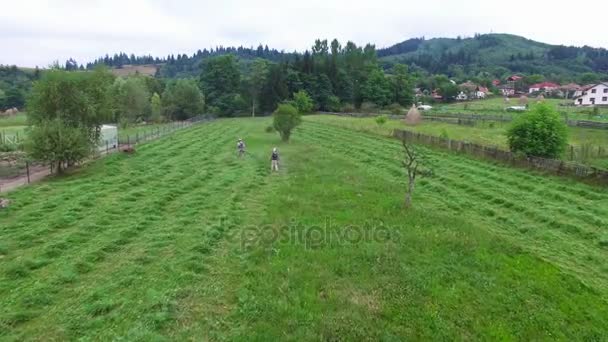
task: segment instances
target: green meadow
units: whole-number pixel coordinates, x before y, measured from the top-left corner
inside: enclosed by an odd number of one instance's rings
[[[12,205],[0,213],[0,339],[7,340],[370,340],[605,340],[608,336],[608,189],[545,176],[434,150],[425,150],[434,176],[419,178],[411,210],[402,208],[406,177],[400,162],[403,153],[399,142],[374,132],[324,122],[317,117],[305,117],[289,143],[281,143],[277,134],[264,132],[271,119],[225,119],[198,125],[139,146],[133,155],[113,154],[72,173],[7,193]],[[270,150],[277,145],[281,155],[281,171],[270,173]],[[247,141],[247,156],[238,159],[234,149],[239,136]]]

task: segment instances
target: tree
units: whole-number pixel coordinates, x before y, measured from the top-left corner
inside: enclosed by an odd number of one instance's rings
[[[538,103],[532,109],[515,120],[507,132],[508,141],[511,151],[522,153],[527,156],[534,156],[550,158],[558,158],[565,150],[567,143],[567,127],[555,109],[551,106],[545,103]]]
[[[58,172],[62,171],[62,164],[70,165],[83,159],[92,151],[99,141],[101,125],[111,119],[111,108],[110,87],[114,77],[105,69],[98,69],[93,73],[69,72],[58,70],[50,70],[45,72],[39,81],[34,84],[27,106],[28,119],[32,126],[32,130],[27,143],[29,153],[36,159],[54,163]]]
[[[205,103],[203,95],[194,80],[184,79],[180,79],[168,84],[163,93],[162,100],[162,104],[163,112],[165,116],[175,120],[185,120],[204,113]]]
[[[439,91],[441,95],[444,99],[445,100],[449,102],[455,100],[456,97],[459,91],[458,86],[450,82],[443,82],[439,87]]]
[[[268,66],[266,61],[262,59],[258,58],[252,62],[251,67],[250,73],[249,77],[247,81],[249,90],[249,94],[251,99],[252,116],[255,117],[255,112],[256,106],[258,102],[258,98],[266,81],[268,74]]]
[[[150,117],[153,122],[158,123],[163,121],[162,114],[162,102],[160,97],[158,93],[154,93],[151,98],[150,103],[151,113],[151,117]]]
[[[71,126],[60,118],[56,118],[34,126],[30,130],[25,146],[26,150],[33,159],[50,163],[55,167],[57,173],[62,173],[64,165],[71,165],[84,159],[92,152],[93,148],[85,129],[78,127]]]
[[[300,114],[296,108],[290,104],[279,104],[278,108],[277,108],[273,114],[273,126],[276,131],[280,134],[282,140],[286,142],[289,141],[290,136],[293,129],[298,126],[301,122],[301,118]]]
[[[405,138],[402,141],[402,145],[404,149],[404,160],[401,161],[406,171],[408,178],[408,184],[405,196],[405,200],[404,203],[406,208],[411,207],[412,197],[415,187],[416,178],[420,175],[431,175],[432,171],[428,167],[425,169],[423,168],[426,163],[426,158],[422,151],[412,143],[407,142]]]
[[[407,72],[407,66],[400,64],[396,64],[393,68],[393,75],[390,80],[391,81],[392,99],[392,103],[397,103],[404,107],[410,106],[413,102],[414,93],[412,85],[410,84]]]
[[[314,105],[313,101],[310,97],[306,91],[302,90],[299,91],[293,94],[293,103],[300,113],[308,113],[312,112]]]
[[[147,119],[150,112],[150,94],[147,88],[143,76],[132,76],[125,79],[121,78],[116,79],[112,87],[112,94],[114,102],[115,120],[120,121],[135,122]]]
[[[241,77],[236,58],[232,55],[223,55],[225,56],[214,57],[204,61],[200,78],[200,85],[206,97],[207,105],[217,108],[222,115],[231,115],[240,109],[238,106],[239,102],[237,98],[239,94],[240,78]]]
[[[370,73],[368,78],[362,90],[361,96],[363,101],[367,101],[372,102],[379,106],[385,106],[390,104],[391,98],[391,90],[390,85],[384,74],[381,70],[376,68]]]

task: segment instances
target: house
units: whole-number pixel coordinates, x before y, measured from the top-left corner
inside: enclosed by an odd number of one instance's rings
[[[434,100],[439,101],[443,100],[443,95],[442,97],[439,93],[439,90],[437,89],[433,91],[431,95]]]
[[[497,87],[500,90],[502,95],[507,97],[510,96],[514,96],[515,94],[515,89],[513,86],[509,85],[502,85]]]
[[[475,93],[475,97],[479,99],[482,99],[486,97],[490,93],[489,89],[485,87],[480,86],[476,89]]]
[[[541,92],[549,92],[558,89],[560,86],[557,84],[550,82],[544,82],[540,83],[534,84],[529,87],[529,93]]]
[[[584,90],[581,95],[574,98],[574,104],[578,106],[601,105],[608,105],[608,82],[603,82],[605,83],[600,83],[593,86]]]
[[[582,96],[585,91],[593,87],[595,85],[593,84],[590,84],[582,86],[574,92],[573,97],[574,98],[576,98]]]
[[[501,85],[499,84],[501,83],[500,80],[496,79],[492,81],[492,84],[495,86]]]
[[[468,100],[469,97],[468,96],[464,91],[460,91],[460,93],[456,96],[456,100],[459,101],[464,101]]]

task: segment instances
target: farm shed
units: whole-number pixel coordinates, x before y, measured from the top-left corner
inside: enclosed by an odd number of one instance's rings
[[[100,139],[98,147],[98,151],[103,151],[107,148],[113,149],[118,147],[118,131],[117,126],[113,125],[102,125]]]

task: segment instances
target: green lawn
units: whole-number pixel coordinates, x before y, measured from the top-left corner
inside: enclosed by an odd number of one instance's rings
[[[505,112],[505,108],[511,106],[519,106],[519,98],[511,98],[508,104],[504,102],[504,97],[500,96],[493,96],[487,99],[462,102],[457,102],[449,104],[434,104],[432,112],[439,113],[452,113],[475,114],[502,115],[518,115],[514,113]],[[572,120],[581,120],[608,121],[608,107],[598,107],[599,114],[594,116],[592,108],[571,106],[573,100],[557,99],[545,99],[544,101],[555,106],[560,113],[567,114],[568,118]],[[530,105],[536,103],[536,98],[529,98],[528,102]]]
[[[270,122],[268,118],[216,120],[137,147],[135,155],[115,154],[94,163],[79,172],[11,192],[12,207],[0,213],[0,340],[319,340],[603,340],[608,334],[608,190],[489,164],[453,154],[427,150],[436,176],[419,179],[412,210],[403,210],[404,175],[400,163],[401,149],[398,142],[372,133],[365,133],[320,123],[307,116],[288,144],[281,143],[276,134],[263,132]],[[282,158],[279,174],[269,174],[269,156],[272,146],[279,146]],[[238,160],[234,143],[240,135],[246,139],[249,155]]]
[[[406,125],[403,120],[388,120],[385,125],[379,126],[375,123],[374,118],[363,118],[341,117],[329,115],[314,115],[306,117],[312,121],[345,127],[350,129],[384,135],[390,135],[394,129],[405,129],[420,132],[424,134],[436,136],[446,136],[451,139],[466,141],[488,146],[497,146],[503,149],[508,149],[507,137],[506,132],[510,124],[505,122],[479,122],[474,126],[462,125],[433,121],[422,121],[419,125],[413,126]],[[580,149],[584,146],[588,147],[592,156],[584,158],[579,155],[575,155],[575,160],[598,167],[608,168],[608,130],[590,129],[575,127],[568,127],[569,137],[569,144],[575,146],[575,153],[579,153]],[[569,161],[570,155],[567,151],[563,158]],[[601,158],[597,156],[598,147],[601,147]]]

